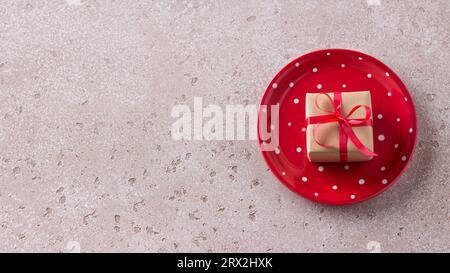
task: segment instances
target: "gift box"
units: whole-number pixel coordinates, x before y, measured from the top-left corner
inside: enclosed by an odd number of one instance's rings
[[[358,91],[355,92],[307,93],[305,102],[306,120],[307,127],[306,132],[306,146],[308,159],[312,162],[346,162],[367,161],[377,154],[374,153],[373,136],[373,126],[371,99],[370,91]]]

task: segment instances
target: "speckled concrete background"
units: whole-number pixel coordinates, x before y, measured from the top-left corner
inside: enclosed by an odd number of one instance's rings
[[[450,251],[449,162],[450,28],[450,1],[325,0],[319,1],[234,1],[28,0],[0,0],[0,251],[48,251],[55,252],[130,251],[193,251],[330,252],[342,251],[368,252],[370,248],[384,252]],[[192,105],[194,96],[203,97],[205,103],[226,104],[257,103],[265,87],[275,73],[290,60],[308,51],[328,47],[350,48],[366,52],[384,61],[396,71],[409,88],[417,107],[420,129],[418,146],[412,162],[402,179],[389,190],[377,198],[354,206],[332,207],[315,204],[300,198],[280,184],[267,169],[254,141],[176,142],[170,138],[171,106],[181,103]]]

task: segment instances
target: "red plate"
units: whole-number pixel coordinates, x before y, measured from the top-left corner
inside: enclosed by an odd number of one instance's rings
[[[262,151],[263,156],[271,170],[280,181],[290,189],[304,197],[317,202],[336,205],[356,203],[366,200],[380,193],[392,185],[403,173],[413,153],[416,144],[417,132],[416,112],[410,95],[399,77],[388,67],[377,59],[359,52],[342,49],[328,49],[309,53],[298,58],[287,65],[273,79],[262,97],[261,106],[279,105],[279,148],[274,151]],[[305,93],[310,92],[337,92],[363,91],[370,90],[372,100],[374,143],[374,150],[379,156],[367,162],[343,163],[310,163],[306,157],[305,115]],[[259,144],[261,148],[263,138],[258,125]],[[264,122],[262,116],[261,107],[257,124]],[[268,124],[271,118],[268,110]]]

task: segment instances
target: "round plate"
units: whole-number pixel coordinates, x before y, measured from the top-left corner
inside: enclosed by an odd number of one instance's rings
[[[403,173],[413,153],[416,144],[417,132],[416,112],[410,95],[399,77],[388,67],[377,59],[359,52],[342,49],[328,49],[309,53],[298,58],[287,65],[273,79],[262,97],[257,124],[270,123],[271,116],[270,105],[279,105],[279,143],[278,148],[271,151],[263,151],[262,144],[264,140],[258,125],[259,143],[263,156],[274,175],[288,188],[304,197],[317,202],[336,205],[356,203],[370,198],[380,193],[392,185]],[[306,156],[305,113],[305,94],[317,92],[345,92],[370,90],[371,94],[373,118],[374,150],[378,155],[368,162],[311,163]],[[263,112],[267,114],[269,123],[262,118]],[[265,124],[269,129],[274,124]],[[262,109],[267,105],[267,111]]]

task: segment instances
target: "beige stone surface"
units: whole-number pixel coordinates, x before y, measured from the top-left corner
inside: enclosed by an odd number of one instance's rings
[[[450,2],[446,0],[391,1],[385,0],[249,1],[35,0],[0,0],[0,251],[27,252],[105,251],[138,252],[208,251],[217,252],[286,252],[366,252],[378,249],[383,252],[450,251],[449,168],[450,23]],[[379,197],[357,205],[341,207],[324,206],[302,199],[281,185],[268,170],[254,141],[173,141],[170,136],[171,108],[180,102],[192,105],[194,96],[203,97],[205,104],[256,104],[272,76],[290,60],[309,51],[329,47],[350,48],[368,53],[384,61],[398,73],[408,87],[416,104],[419,122],[419,142],[410,166],[398,183]]]

